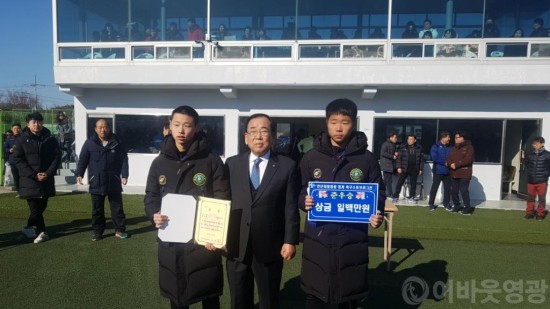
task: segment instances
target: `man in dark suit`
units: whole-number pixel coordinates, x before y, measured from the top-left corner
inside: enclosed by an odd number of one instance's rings
[[[247,121],[245,136],[245,141],[250,151],[228,158],[226,162],[229,172],[232,197],[232,205],[231,222],[229,228],[227,270],[231,296],[231,308],[254,308],[254,278],[258,289],[260,308],[279,308],[279,293],[283,261],[292,259],[295,254],[295,246],[299,240],[299,215],[297,202],[300,186],[295,163],[292,159],[271,152],[272,138],[272,123],[270,117],[264,114],[253,114]]]

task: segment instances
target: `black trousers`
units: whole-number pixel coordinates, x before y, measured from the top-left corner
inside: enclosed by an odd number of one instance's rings
[[[15,164],[12,164],[10,163],[12,173],[14,180],[14,185],[16,189],[16,191],[19,191],[19,173],[17,168]]]
[[[393,179],[394,173],[390,172],[385,172],[384,170],[383,174],[383,178],[386,188],[386,196],[388,197],[392,197],[394,189],[393,183]]]
[[[227,259],[227,271],[231,297],[231,309],[254,309],[254,281],[255,279],[258,290],[260,309],[276,309],[280,308],[279,295],[283,264],[282,258],[272,262],[266,263],[257,261],[253,255],[249,246],[244,261],[241,262],[233,259]]]
[[[469,192],[469,187],[470,179],[458,178],[452,178],[452,198],[453,204],[454,204],[456,208],[460,203],[459,196],[459,191],[462,198],[463,203],[465,208],[467,208],[471,207]]]
[[[434,205],[436,195],[441,182],[443,182],[443,205],[446,206],[450,204],[451,188],[452,181],[450,175],[433,174],[433,180],[429,195],[429,200],[428,205]]]
[[[306,303],[305,308],[308,309],[330,309],[334,308],[334,305],[328,304],[324,302],[318,298],[310,294],[306,294]],[[337,308],[340,309],[357,309],[358,307],[357,301],[353,300],[352,300],[350,301],[349,301],[338,304]]]
[[[409,182],[409,194],[408,198],[414,198],[416,195],[416,188],[417,184],[418,172],[417,170],[407,170],[407,171],[397,175],[399,175],[399,176],[395,191],[392,196],[392,198],[399,198],[399,195],[401,191],[403,185],[408,176]]]
[[[205,309],[220,309],[220,304],[219,297],[215,297],[213,298],[209,298],[202,301],[202,308]],[[189,306],[177,306],[177,304],[171,301],[170,303],[171,305],[171,309],[189,309]]]
[[[45,224],[43,214],[47,206],[48,198],[39,198],[35,199],[26,199],[29,207],[30,213],[27,223],[27,227],[36,226],[36,230],[37,234],[42,233],[40,232],[45,232]]]
[[[104,206],[105,202],[105,197],[108,197],[111,213],[111,218],[114,225],[116,231],[125,231],[126,226],[122,200],[122,192],[117,192],[115,193],[109,193],[106,195],[95,194],[91,194],[92,202],[92,226],[94,233],[103,234],[106,227],[106,223]]]

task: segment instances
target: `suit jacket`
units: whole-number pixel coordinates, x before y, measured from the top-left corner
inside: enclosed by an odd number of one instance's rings
[[[228,235],[228,256],[239,261],[243,261],[248,246],[252,246],[252,253],[258,262],[270,262],[281,258],[280,251],[283,243],[298,245],[299,239],[299,214],[297,201],[300,190],[300,184],[295,162],[290,158],[278,155],[272,152],[260,184],[254,197],[252,195],[252,190],[249,172],[249,158],[250,152],[246,152],[227,159],[226,164],[228,169],[232,196],[232,209]]]

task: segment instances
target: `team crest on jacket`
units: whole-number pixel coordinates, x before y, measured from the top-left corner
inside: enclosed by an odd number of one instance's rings
[[[160,175],[159,178],[159,184],[161,185],[165,185],[166,183],[166,179],[165,175]]]
[[[321,178],[322,174],[321,169],[319,168],[315,168],[317,169],[314,169],[313,173],[313,177],[316,179],[317,179]]]
[[[363,173],[359,168],[355,168],[351,170],[350,174],[350,178],[354,181],[360,181],[362,179]]]
[[[206,176],[202,173],[198,173],[193,176],[193,181],[196,186],[203,186],[206,182]]]

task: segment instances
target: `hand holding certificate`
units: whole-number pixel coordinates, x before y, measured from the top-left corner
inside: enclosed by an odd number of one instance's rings
[[[187,243],[191,241],[203,245],[210,250],[214,248],[225,249],[227,238],[230,210],[230,201],[210,198],[199,197],[198,203],[194,196],[174,194],[168,194],[162,199],[161,214],[168,217],[167,224],[159,229],[159,238],[163,241],[170,242]]]

